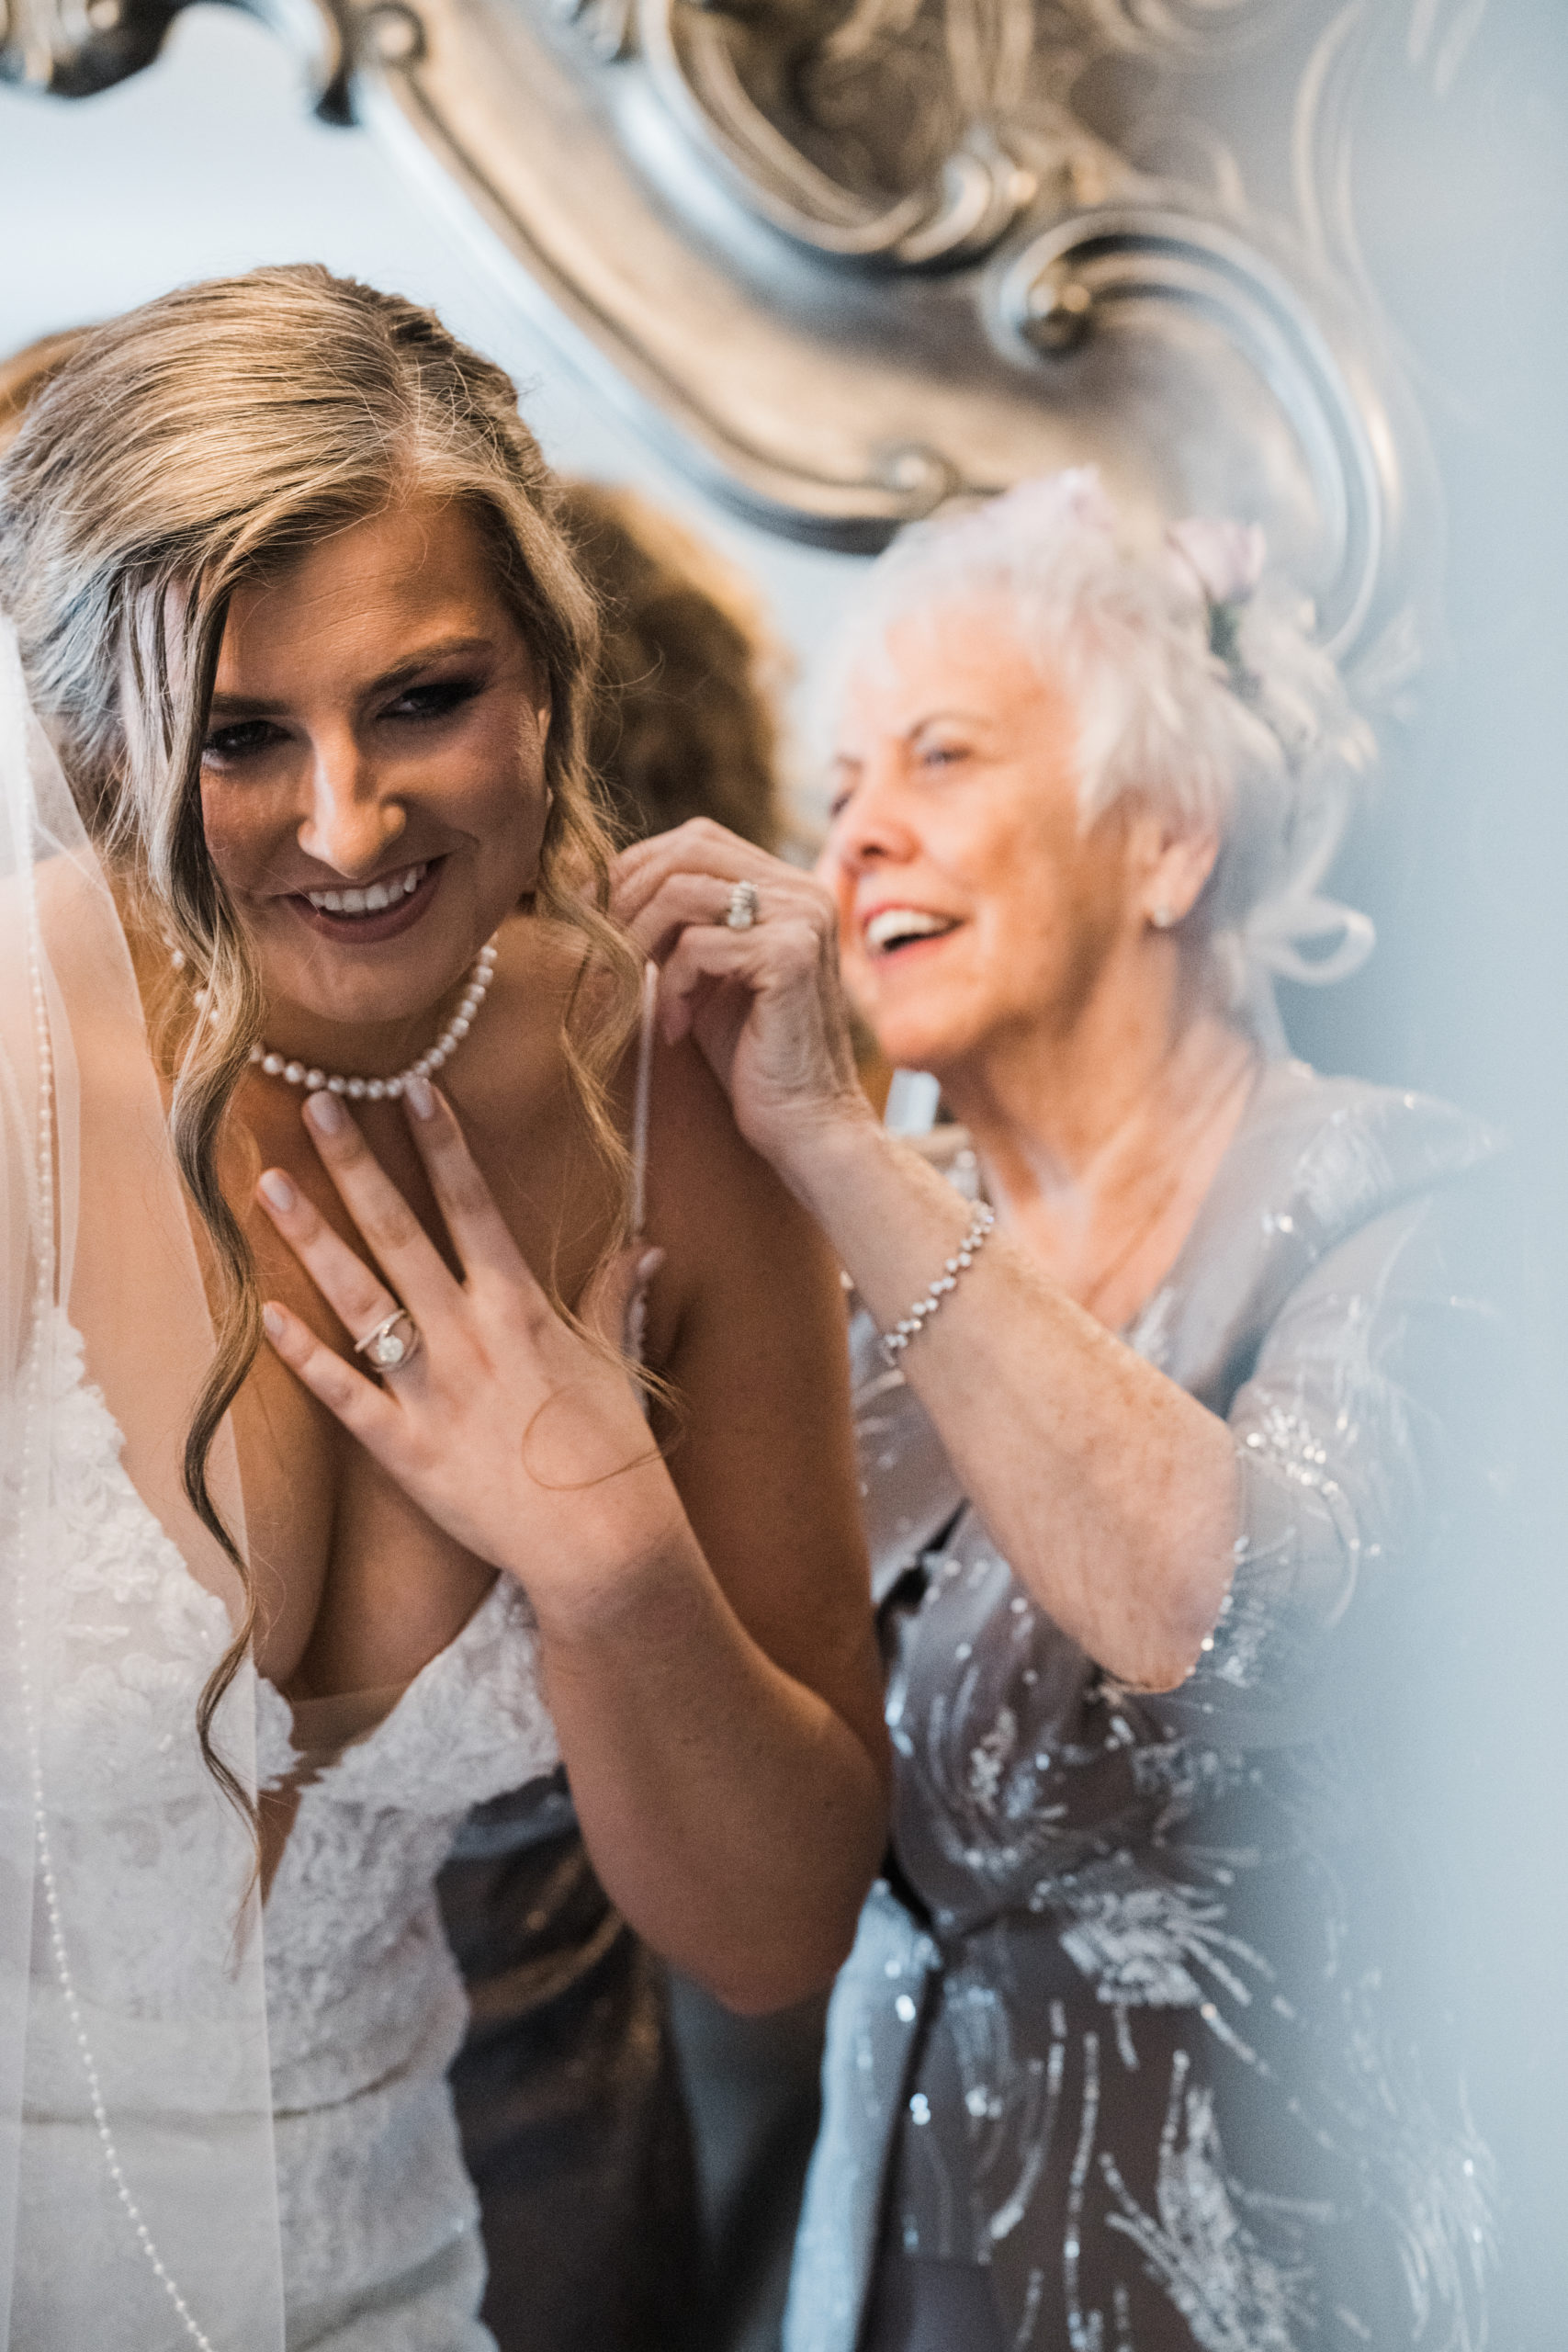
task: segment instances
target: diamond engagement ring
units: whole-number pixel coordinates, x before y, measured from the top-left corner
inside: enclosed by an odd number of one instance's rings
[[[739,931],[752,927],[758,922],[760,900],[757,887],[750,880],[741,880],[735,883],[730,890],[725,920],[728,928]]]
[[[370,1363],[379,1374],[406,1367],[417,1353],[421,1344],[421,1337],[417,1325],[404,1308],[397,1307],[355,1344],[355,1354],[367,1356]]]

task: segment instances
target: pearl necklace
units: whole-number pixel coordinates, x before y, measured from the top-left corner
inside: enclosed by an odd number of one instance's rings
[[[387,1079],[341,1076],[286,1057],[260,1041],[252,1046],[249,1062],[265,1074],[309,1091],[323,1091],[358,1102],[400,1099],[412,1078],[429,1079],[447,1062],[468,1033],[490,987],[498,956],[492,935],[471,967],[459,1008],[430,1048],[409,1067]],[[194,991],[197,1005],[205,1006],[209,991],[206,987]],[[184,965],[184,954],[176,950],[173,959],[176,968]]]

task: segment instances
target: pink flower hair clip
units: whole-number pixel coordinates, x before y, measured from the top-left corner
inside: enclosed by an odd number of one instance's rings
[[[1267,555],[1267,539],[1261,526],[1223,518],[1190,517],[1168,526],[1167,544],[1196,581],[1207,605],[1210,650],[1224,664],[1236,692],[1249,699],[1257,683],[1242,658],[1239,642],[1240,615],[1258,591]]]

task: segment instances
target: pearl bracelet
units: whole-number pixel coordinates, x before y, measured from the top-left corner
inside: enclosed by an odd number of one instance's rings
[[[955,1255],[945,1261],[943,1272],[891,1331],[882,1335],[881,1345],[888,1364],[896,1364],[900,1354],[941,1306],[945,1295],[955,1288],[959,1277],[972,1263],[996,1220],[991,1206],[983,1202],[976,1204],[969,1226]]]

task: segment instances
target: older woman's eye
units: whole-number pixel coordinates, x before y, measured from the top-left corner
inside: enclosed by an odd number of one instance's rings
[[[968,745],[959,741],[937,741],[928,742],[920,747],[919,756],[921,765],[928,768],[942,768],[959,763],[968,756]]]
[[[828,814],[829,822],[835,822],[848,807],[859,780],[859,768],[846,760],[837,758],[830,767],[828,779]]]
[[[260,718],[222,725],[211,730],[203,748],[203,758],[219,764],[236,763],[265,749],[282,739],[282,732],[273,722]]]

